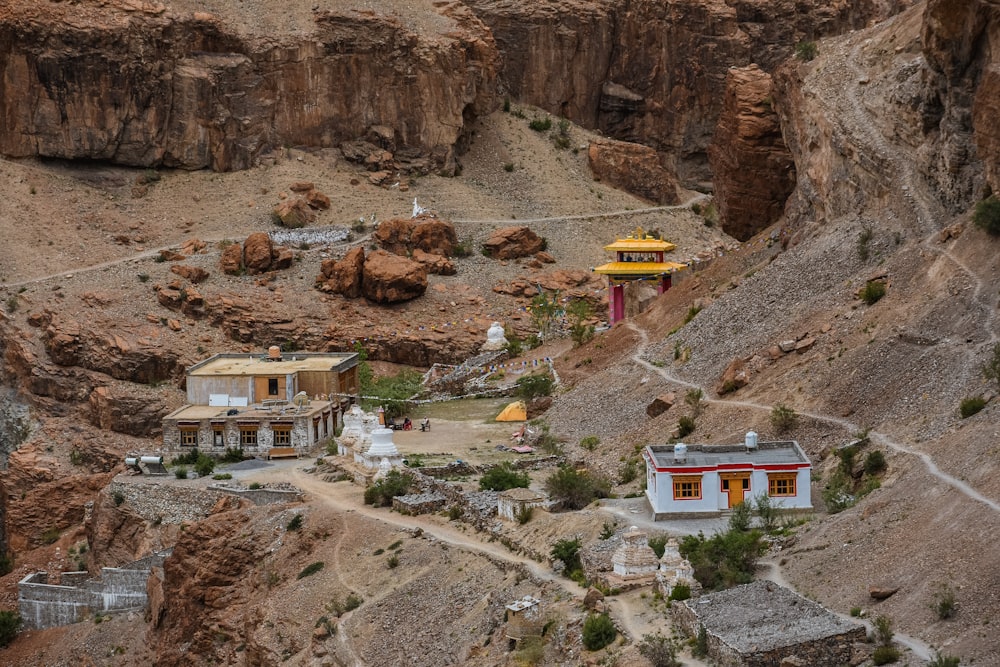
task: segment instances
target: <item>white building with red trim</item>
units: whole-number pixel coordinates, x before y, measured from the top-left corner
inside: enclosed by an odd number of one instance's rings
[[[741,445],[649,445],[643,451],[647,472],[646,496],[652,510],[654,520],[689,517],[714,517],[742,502],[766,495],[775,507],[784,510],[808,510],[812,508],[810,497],[811,462],[796,441],[758,442],[756,434],[751,432]]]

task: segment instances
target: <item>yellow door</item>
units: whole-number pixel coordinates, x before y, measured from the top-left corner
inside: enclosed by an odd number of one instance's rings
[[[744,501],[744,493],[749,489],[750,473],[723,473],[721,475],[723,490],[728,492],[728,507],[732,508]]]

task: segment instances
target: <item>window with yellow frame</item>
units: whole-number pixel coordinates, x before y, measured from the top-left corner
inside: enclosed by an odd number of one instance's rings
[[[702,480],[701,476],[675,476],[672,478],[673,484],[673,496],[674,500],[689,500],[700,499],[702,496]]]
[[[797,473],[770,473],[768,476],[768,495],[774,497],[787,497],[796,495],[796,485]]]
[[[289,446],[291,443],[291,425],[286,425],[272,424],[273,436],[273,442],[274,446],[279,447]]]
[[[190,447],[196,447],[198,444],[198,439],[199,431],[197,427],[183,427],[180,431],[180,442],[181,446]]]

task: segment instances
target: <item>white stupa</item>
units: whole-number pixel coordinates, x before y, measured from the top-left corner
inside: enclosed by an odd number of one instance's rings
[[[504,349],[508,344],[503,326],[500,322],[493,322],[487,332],[487,340],[480,349],[483,351],[494,351]]]
[[[347,455],[349,449],[356,447],[361,443],[363,434],[363,421],[364,413],[359,405],[355,404],[344,414],[343,421],[344,425],[340,435],[337,439],[338,449],[338,454],[342,456]]]
[[[393,430],[386,428],[376,428],[371,433],[371,447],[363,454],[361,462],[368,469],[382,468],[384,464],[390,467],[401,466],[403,458],[393,442]]]

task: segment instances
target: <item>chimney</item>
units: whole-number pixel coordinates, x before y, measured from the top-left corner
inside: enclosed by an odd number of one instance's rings
[[[280,346],[273,345],[268,348],[268,361],[281,361],[282,359]]]

